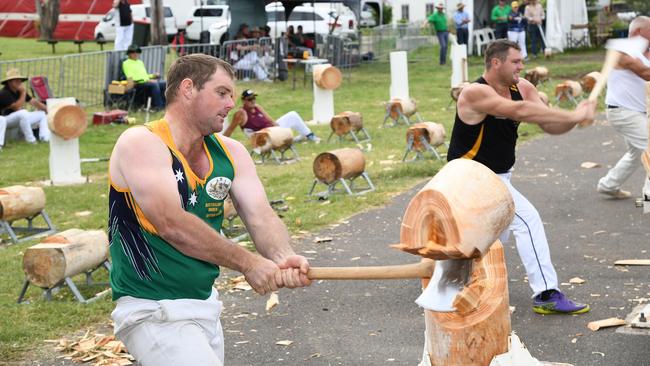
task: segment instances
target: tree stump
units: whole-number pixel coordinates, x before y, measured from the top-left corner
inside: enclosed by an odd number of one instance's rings
[[[319,154],[315,159],[313,165],[313,171],[316,178],[320,181],[326,184],[331,184],[341,179],[352,179],[361,175],[365,170],[365,158],[362,151],[357,148],[342,148]]]
[[[341,70],[334,66],[328,66],[326,67],[314,68],[313,76],[315,84],[322,89],[331,90],[337,89],[341,85],[342,81],[342,75]]]
[[[335,135],[340,136],[344,136],[351,132],[357,132],[363,128],[363,122],[361,113],[346,111],[336,115],[331,119],[330,124],[332,130]]]
[[[293,138],[292,129],[275,126],[273,127],[268,127],[255,132],[251,136],[250,140],[254,151],[258,151],[261,155],[269,152],[272,150],[283,150],[289,148],[293,143]]]
[[[446,136],[445,130],[443,125],[435,122],[420,122],[408,128],[406,135],[407,143],[411,138],[413,142],[412,150],[421,151],[426,150],[426,146],[422,142],[421,136],[426,142],[433,147],[436,147],[444,144]]]
[[[438,312],[425,310],[426,336],[425,346],[432,366],[445,365],[488,365],[495,356],[508,351],[508,337],[511,331],[507,277],[503,247],[497,239],[483,258],[474,259],[470,283],[455,297],[454,306],[457,312]],[[429,280],[427,279],[422,281],[425,288]]]
[[[582,88],[583,88],[585,92],[590,93],[597,81],[601,76],[600,72],[596,71],[586,74],[581,80]]]
[[[83,134],[87,127],[86,114],[82,107],[72,104],[59,103],[52,110],[48,111],[48,124],[49,128],[53,133],[66,140],[76,138]]]
[[[579,97],[583,92],[582,87],[579,82],[570,80],[566,80],[555,87],[555,95],[559,102],[560,101],[569,100],[569,99]]]
[[[400,234],[400,244],[393,246],[398,249],[432,259],[461,259],[474,258],[485,254],[490,246],[511,223],[514,216],[514,203],[511,195],[506,186],[496,174],[480,163],[467,159],[455,159],[445,165],[416,195],[410,202],[403,217]]]
[[[98,267],[108,258],[108,238],[104,230],[86,231],[78,229],[70,229],[55,235],[50,236],[26,250],[23,259],[23,268],[27,278],[32,284],[44,288],[52,288],[68,277],[89,271]]]
[[[45,194],[42,188],[38,187],[12,186],[0,189],[0,220],[13,221],[19,219],[31,217],[39,213],[44,209],[46,202]]]

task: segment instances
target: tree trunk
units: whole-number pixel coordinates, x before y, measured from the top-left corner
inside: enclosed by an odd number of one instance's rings
[[[164,6],[162,0],[151,0],[150,4],[151,8],[151,40],[153,45],[167,45],[167,38],[164,21]]]
[[[407,142],[411,135],[413,138],[413,149],[419,151],[423,151],[425,148],[421,142],[419,137],[424,137],[425,141],[434,147],[444,144],[446,136],[446,133],[443,125],[432,122],[421,122],[409,127],[406,134]]]
[[[330,184],[341,178],[349,179],[359,177],[365,170],[365,158],[362,151],[357,148],[343,148],[319,154],[314,161],[313,166],[313,171],[316,178],[326,184]]]
[[[357,132],[363,128],[363,122],[361,113],[346,111],[332,117],[330,124],[331,128],[334,133],[338,136],[344,136],[351,131]]]
[[[59,103],[52,110],[48,111],[48,124],[49,128],[52,132],[66,140],[79,137],[86,129],[87,125],[86,114],[82,108],[74,104],[69,104]]]
[[[251,137],[251,144],[254,150],[258,151],[261,153],[266,153],[272,150],[277,150],[289,147],[293,142],[292,129],[275,126],[273,127],[268,127],[253,133]]]
[[[416,195],[409,204],[403,217],[400,234],[400,244],[393,246],[410,253],[433,259],[472,258],[485,254],[490,246],[509,225],[514,218],[514,204],[511,194],[501,179],[488,168],[478,162],[467,159],[455,159],[445,165]]]
[[[336,89],[341,85],[342,79],[342,73],[337,67],[333,66],[328,66],[314,69],[313,77],[314,81],[318,87],[328,90],[332,90]]]
[[[45,238],[42,242],[27,249],[23,258],[23,268],[27,278],[32,284],[44,288],[51,288],[67,277],[73,276],[93,269],[102,264],[108,257],[108,238],[104,230],[86,231],[78,229],[70,229],[58,234]]]
[[[45,206],[46,201],[46,197],[42,188],[38,187],[12,186],[0,189],[0,219],[7,221],[12,221],[33,216],[42,211]]]
[[[36,8],[40,24],[40,39],[45,40],[53,39],[55,30],[57,26],[60,12],[60,0],[35,0]]]

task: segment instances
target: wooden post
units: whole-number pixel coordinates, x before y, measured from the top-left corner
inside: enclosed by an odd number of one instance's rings
[[[26,250],[23,259],[23,268],[27,278],[32,284],[44,288],[52,288],[68,277],[88,271],[98,267],[108,258],[108,238],[104,230],[86,231],[78,229],[70,229],[58,234],[45,238],[42,242],[31,247]]]
[[[48,114],[48,123],[53,132],[50,141],[50,150],[49,161],[50,179],[53,185],[81,184],[87,181],[81,174],[79,151],[79,141],[78,136],[85,132],[86,125],[85,112],[78,107],[74,98],[50,98],[47,100]]]
[[[328,64],[318,64],[313,66],[313,100],[312,109],[313,119],[317,124],[324,123],[329,123],[334,115],[334,105],[333,90],[337,88],[341,83],[342,77],[340,70]]]
[[[320,181],[326,184],[331,184],[342,178],[345,179],[352,179],[361,175],[365,170],[365,158],[362,151],[357,148],[342,148],[319,154],[315,159],[313,165],[313,171],[316,178]]]
[[[46,202],[46,197],[42,188],[38,187],[12,186],[0,189],[0,220],[9,221],[13,221],[19,219],[31,217],[39,213],[44,209]]]

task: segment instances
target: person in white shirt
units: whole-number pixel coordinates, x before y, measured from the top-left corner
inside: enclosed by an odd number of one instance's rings
[[[537,55],[539,49],[543,50],[546,46],[543,41],[540,30],[542,22],[545,18],[545,14],[544,9],[541,4],[539,4],[537,0],[531,0],[529,4],[525,8],[524,15],[528,23],[528,35],[530,39],[531,51],[534,59]],[[538,44],[539,43],[540,47],[538,50]]]
[[[625,140],[627,147],[627,151],[607,174],[598,181],[597,192],[619,199],[630,197],[631,193],[621,189],[622,184],[626,181],[639,166],[641,155],[648,145],[648,122],[645,86],[646,82],[650,80],[650,50],[646,49],[645,52],[639,52],[631,55],[623,54],[616,68],[610,72],[606,96],[607,114],[608,121]],[[650,41],[650,17],[640,16],[632,21],[629,26],[629,37],[641,36]],[[646,200],[650,200],[650,179],[644,177],[642,195]]]

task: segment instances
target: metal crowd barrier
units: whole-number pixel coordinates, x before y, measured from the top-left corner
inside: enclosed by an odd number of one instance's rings
[[[437,42],[436,36],[432,34],[431,29],[414,23],[395,26],[391,25],[384,25],[364,30],[361,40],[360,48],[360,52],[362,59],[370,61],[370,60],[387,61],[391,51],[413,51],[421,47],[431,46]],[[426,56],[420,55],[409,55],[409,61],[416,61],[431,60],[430,55]]]

